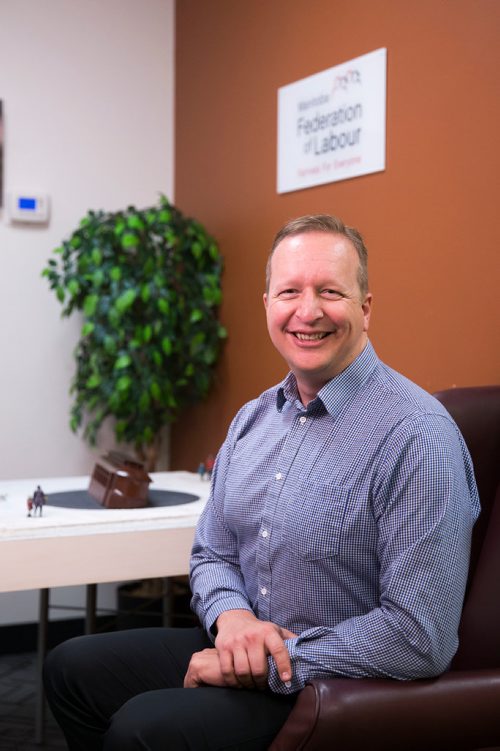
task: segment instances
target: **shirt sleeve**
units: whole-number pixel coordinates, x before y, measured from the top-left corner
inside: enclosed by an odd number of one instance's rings
[[[469,454],[461,436],[452,421],[441,415],[426,415],[398,428],[388,439],[375,476],[372,505],[378,528],[379,605],[366,614],[349,618],[332,627],[320,626],[308,629],[295,638],[285,641],[292,660],[293,679],[285,685],[279,678],[273,661],[269,658],[269,686],[276,693],[290,693],[300,690],[309,679],[323,677],[387,677],[404,680],[436,676],[448,667],[458,645],[457,633],[467,578],[472,527],[479,512],[479,503]]]
[[[210,637],[215,638],[214,625],[219,615],[226,610],[244,609],[252,612],[239,562],[239,548],[237,538],[227,526],[224,520],[225,481],[231,457],[233,438],[239,418],[243,413],[243,409],[235,418],[229,430],[228,435],[217,456],[212,477],[210,494],[205,508],[201,515],[197,526],[190,564],[190,581],[193,594],[191,605]]]

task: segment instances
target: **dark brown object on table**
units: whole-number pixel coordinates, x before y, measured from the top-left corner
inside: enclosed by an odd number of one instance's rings
[[[120,452],[111,451],[105,456],[100,458],[94,468],[88,491],[91,496],[105,507],[117,509],[122,508],[140,508],[148,505],[148,490],[151,479],[145,470],[142,463]]]

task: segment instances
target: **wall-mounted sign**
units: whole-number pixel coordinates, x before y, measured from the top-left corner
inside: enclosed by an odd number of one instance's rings
[[[277,186],[278,194],[385,170],[386,78],[386,49],[382,48],[278,89],[278,167]]]

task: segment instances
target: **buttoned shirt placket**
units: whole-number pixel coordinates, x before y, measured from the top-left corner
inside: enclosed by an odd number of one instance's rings
[[[297,455],[301,449],[314,420],[313,412],[306,410],[298,401],[293,404],[286,402],[284,408],[286,416],[290,421],[290,426],[281,451],[277,459],[274,473],[270,479],[269,490],[263,510],[256,555],[258,578],[258,607],[259,617],[264,620],[273,620],[272,603],[273,582],[272,577],[272,564],[273,552],[280,546],[281,531],[287,504],[287,489],[299,481],[298,474],[300,467],[295,461]]]

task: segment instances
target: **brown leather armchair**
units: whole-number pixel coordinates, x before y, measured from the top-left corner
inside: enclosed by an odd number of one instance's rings
[[[270,751],[357,751],[364,748],[373,751],[467,751],[482,749],[500,751],[500,741],[500,386],[449,389],[435,394],[452,415],[459,426],[472,456],[483,510],[474,529],[469,579],[460,628],[460,646],[449,671],[437,678],[405,682],[382,679],[312,679],[302,691],[290,716],[271,746]]]

